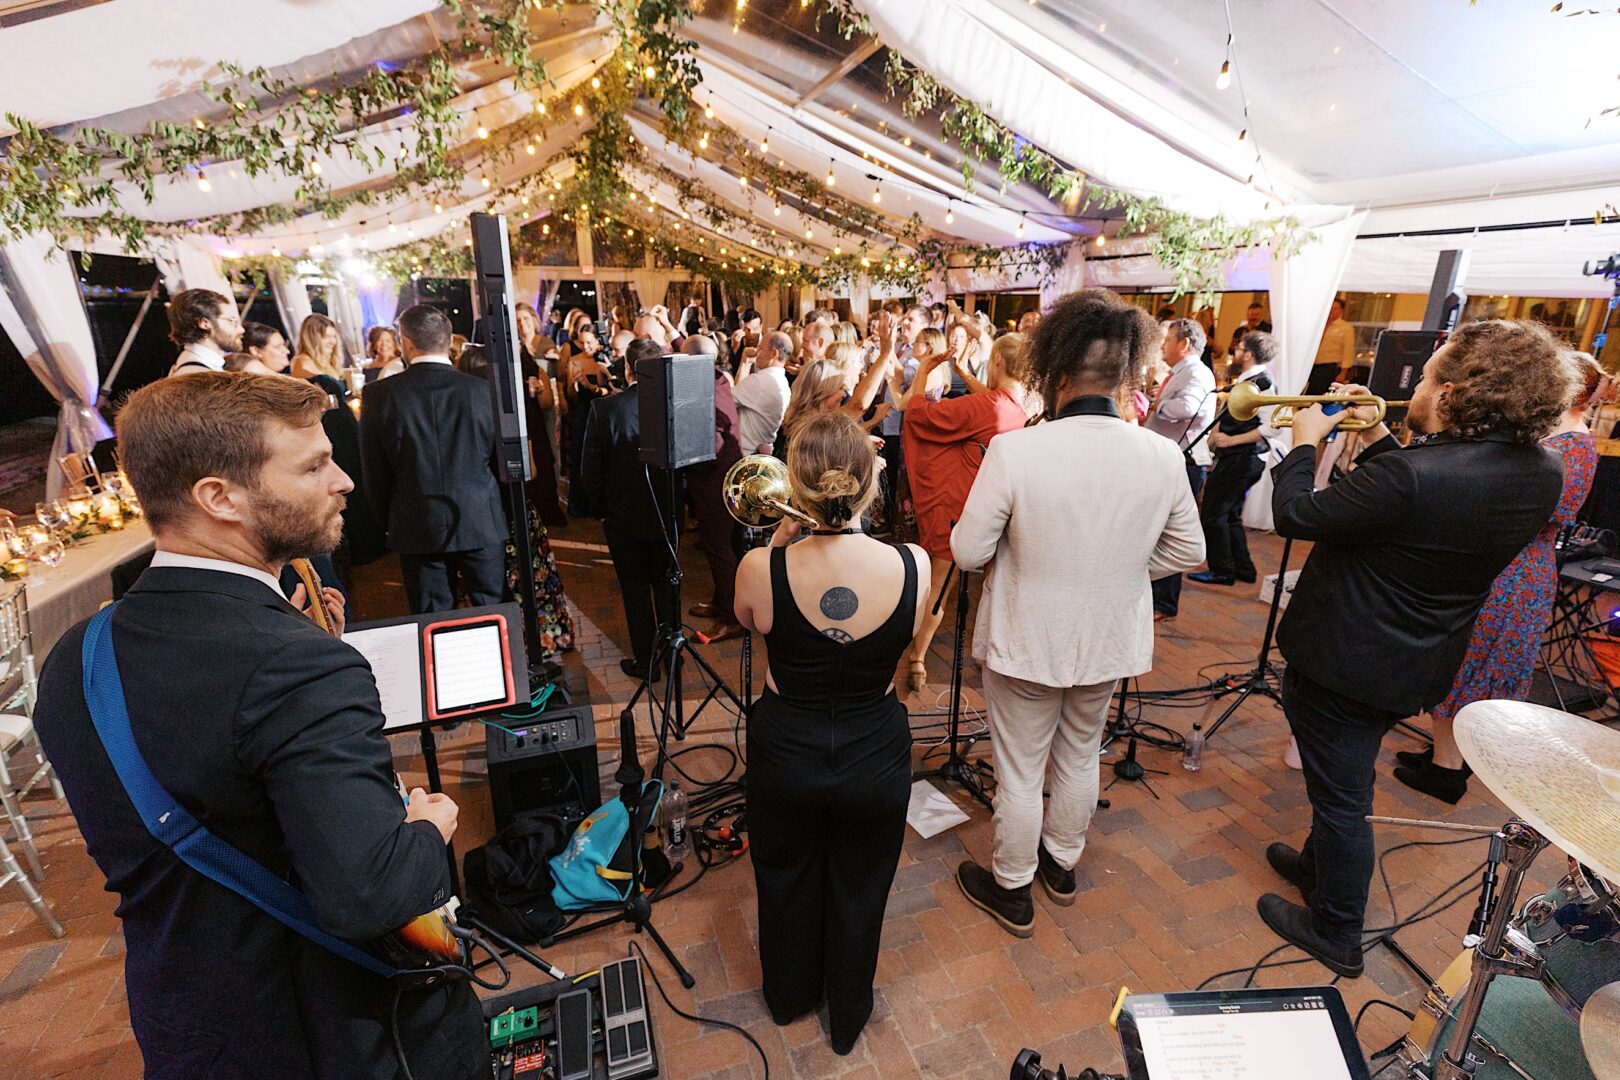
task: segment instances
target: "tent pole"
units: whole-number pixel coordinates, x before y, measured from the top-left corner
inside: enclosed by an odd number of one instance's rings
[[[145,320],[156,297],[161,277],[158,277],[149,289],[135,320],[124,341],[100,388],[100,393],[105,394],[109,392],[118,375]]]

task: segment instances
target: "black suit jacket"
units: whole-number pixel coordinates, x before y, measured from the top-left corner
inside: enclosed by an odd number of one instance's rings
[[[475,550],[505,543],[508,532],[496,469],[496,428],[488,383],[444,364],[415,363],[399,375],[367,385],[362,396],[361,445],[365,494],[388,529],[390,545],[401,554],[422,555]]]
[[[323,928],[346,939],[366,942],[443,903],[451,890],[443,840],[429,822],[405,823],[374,679],[361,654],[321,631],[261,582],[227,572],[161,567],[147,570],[115,610],[112,636],[137,746],[161,784],[211,831],[295,884],[310,898]],[[149,1080],[343,1078],[394,1080],[399,1074],[388,1028],[392,991],[387,983],[315,945],[186,865],[148,833],[121,785],[91,723],[82,690],[82,622],[65,636],[44,664],[35,723],[89,849],[120,903],[130,1015]],[[465,981],[402,995],[399,1021],[410,1067],[417,1078],[488,1076],[479,1006]]]
[[[1497,576],[1552,517],[1562,490],[1562,463],[1557,453],[1494,436],[1474,441],[1443,435],[1404,449],[1391,437],[1367,448],[1348,477],[1320,491],[1312,492],[1316,455],[1310,447],[1295,448],[1274,470],[1273,513],[1278,534],[1315,542],[1277,631],[1278,644],[1289,663],[1310,679],[1351,700],[1409,716],[1445,698],[1465,655],[1474,622]]]
[[[640,459],[639,386],[633,384],[627,390],[595,401],[590,407],[582,456],[581,472],[589,513],[604,520],[604,526],[622,536],[651,541],[664,536],[670,508],[669,473],[655,469],[650,470]]]

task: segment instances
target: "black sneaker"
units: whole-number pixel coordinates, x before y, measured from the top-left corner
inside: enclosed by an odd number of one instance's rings
[[[1302,864],[1302,857],[1300,852],[1281,842],[1269,845],[1265,852],[1266,860],[1275,872],[1299,889],[1303,899],[1308,903],[1315,888],[1314,876],[1307,874]]]
[[[1064,870],[1041,844],[1038,848],[1037,877],[1052,902],[1061,906],[1069,906],[1074,903],[1077,892],[1076,878],[1073,870]]]
[[[1417,767],[1397,766],[1394,772],[1396,779],[1406,786],[1452,805],[1456,805],[1467,791],[1469,771],[1465,768],[1450,769],[1435,765],[1432,761]]]
[[[1297,947],[1338,975],[1348,978],[1359,978],[1364,972],[1363,952],[1359,944],[1347,947],[1330,942],[1317,931],[1308,910],[1275,894],[1262,895],[1257,904],[1258,913],[1269,928],[1288,943]]]
[[[1019,938],[1029,938],[1033,935],[1034,909],[1029,885],[1011,890],[1000,887],[991,872],[970,860],[960,865],[956,876],[960,887],[969,901],[988,914],[1008,932]]]
[[[1399,764],[1412,768],[1420,768],[1432,762],[1434,753],[1432,744],[1419,751],[1397,751],[1395,756]]]

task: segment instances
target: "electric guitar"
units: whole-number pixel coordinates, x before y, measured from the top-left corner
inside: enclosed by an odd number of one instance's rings
[[[456,901],[419,916],[373,943],[371,947],[381,958],[399,968],[407,969],[449,964],[465,965],[468,959],[464,945],[452,931]],[[336,622],[322,595],[322,584],[308,559],[294,558],[289,562],[302,583],[310,599],[309,616],[322,630],[339,637]],[[408,796],[402,781],[396,772],[396,785],[408,805]]]

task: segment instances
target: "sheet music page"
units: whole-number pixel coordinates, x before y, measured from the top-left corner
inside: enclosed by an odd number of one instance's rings
[[[431,633],[429,641],[433,652],[434,699],[438,712],[444,712],[493,701],[504,700],[508,694],[501,642],[502,627],[496,623]]]
[[[362,654],[370,666],[376,682],[385,718],[384,731],[421,724],[424,720],[423,687],[418,625],[413,622],[398,625],[356,630],[345,634],[342,639]]]
[[[1266,1012],[1212,1011],[1208,1014],[1137,1018],[1149,1078],[1173,1080],[1295,1080],[1308,1075],[1313,1080],[1350,1080],[1330,1013],[1323,1009],[1302,1011]]]

